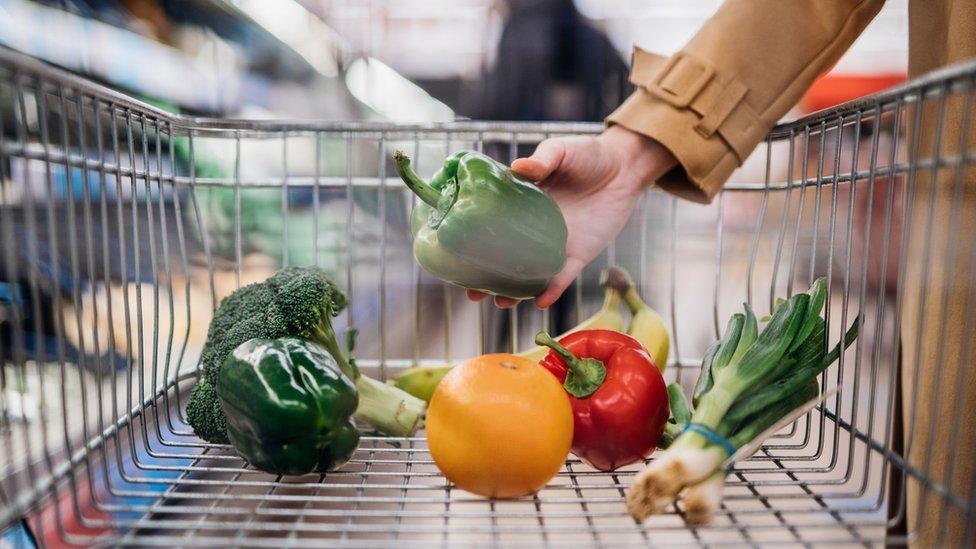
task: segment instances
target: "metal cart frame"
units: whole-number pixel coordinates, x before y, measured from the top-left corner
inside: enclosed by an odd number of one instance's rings
[[[433,125],[218,120],[177,116],[8,50],[0,50],[0,272],[8,290],[0,304],[0,361],[0,531],[23,520],[43,544],[312,546],[553,545],[898,544],[912,537],[899,529],[907,512],[902,484],[909,478],[938,497],[933,521],[953,511],[976,523],[973,487],[948,485],[925,464],[908,463],[901,434],[896,364],[908,224],[902,222],[915,173],[971,167],[973,152],[920,159],[911,137],[897,131],[929,105],[944,112],[946,102],[962,97],[971,112],[976,63],[953,67],[878,94],[775,127],[752,160],[709,207],[689,204],[649,190],[619,239],[594,265],[621,264],[632,270],[644,296],[670,320],[674,334],[668,380],[693,383],[704,346],[719,333],[720,322],[744,299],[763,312],[779,297],[824,274],[832,285],[827,314],[833,343],[858,312],[866,318],[861,338],[822,378],[823,387],[842,389],[729,472],[724,505],[710,526],[688,526],[679,505],[639,526],[626,514],[622,498],[639,465],[608,473],[592,470],[572,456],[552,483],[532,498],[491,502],[452,488],[436,470],[422,436],[400,439],[366,436],[350,463],[331,474],[277,478],[249,467],[230,447],[200,442],[185,423],[182,408],[197,373],[196,353],[209,314],[226,289],[249,281],[248,257],[254,247],[241,210],[257,189],[278,196],[281,252],[274,265],[295,263],[294,250],[310,247],[312,261],[332,268],[354,304],[342,318],[375,344],[364,349],[358,362],[381,378],[413,364],[451,361],[488,350],[517,349],[527,335],[558,320],[527,305],[506,313],[465,302],[460,292],[431,279],[414,265],[398,212],[410,206],[411,196],[392,175],[389,155],[396,146],[409,149],[425,173],[451,150],[470,146],[510,159],[550,135],[596,134],[600,125],[461,122]],[[211,188],[229,190],[231,225],[216,228],[200,197]],[[577,319],[593,308],[590,270],[566,297]],[[256,153],[270,155],[272,169],[251,164]],[[218,169],[205,165],[203,142],[218,159]],[[296,210],[302,212],[312,234],[295,229]]]

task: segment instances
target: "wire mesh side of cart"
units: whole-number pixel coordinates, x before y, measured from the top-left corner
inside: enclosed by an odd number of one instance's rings
[[[528,152],[544,137],[597,133],[597,124],[460,123],[432,126],[223,121],[178,117],[5,50],[0,59],[0,528],[24,519],[40,542],[53,544],[321,546],[433,545],[609,545],[875,543],[904,541],[914,534],[902,525],[935,520],[941,532],[962,520],[973,543],[975,487],[948,481],[972,464],[950,458],[946,467],[935,467],[932,452],[910,453],[927,441],[912,434],[936,429],[918,409],[902,416],[898,365],[903,313],[913,302],[902,289],[912,261],[939,263],[967,286],[973,284],[971,246],[958,246],[968,234],[940,243],[931,236],[933,226],[946,225],[952,234],[969,226],[962,206],[913,213],[914,187],[926,179],[965,189],[973,161],[972,141],[924,143],[921,128],[934,123],[937,134],[969,136],[976,64],[947,70],[897,89],[778,127],[711,206],[695,205],[649,190],[615,243],[580,278],[557,308],[543,312],[526,303],[508,313],[468,302],[461,291],[430,278],[412,261],[407,216],[414,199],[392,175],[391,152],[398,147],[410,151],[421,173],[428,176],[450,151],[475,147],[505,161]],[[771,439],[754,457],[736,465],[727,478],[725,501],[712,525],[686,525],[680,505],[640,526],[625,514],[623,495],[640,466],[600,473],[571,457],[550,485],[530,499],[491,502],[452,488],[435,468],[422,436],[406,439],[367,437],[348,465],[326,475],[279,477],[256,471],[225,446],[202,443],[186,424],[183,411],[212,309],[230,291],[286,265],[322,265],[351,296],[351,307],[338,319],[339,329],[358,328],[358,362],[381,378],[410,365],[451,362],[483,352],[522,349],[537,329],[560,330],[599,307],[598,271],[610,263],[628,268],[649,302],[670,321],[674,343],[666,378],[693,384],[702,352],[744,300],[766,313],[779,297],[803,289],[817,276],[828,276],[832,293],[827,308],[832,344],[858,313],[863,317],[862,336],[822,378],[823,388],[841,390]],[[963,318],[949,317],[948,307],[921,308],[923,322],[972,326],[968,303]],[[968,372],[960,369],[959,379],[930,380],[958,410]],[[929,231],[920,257],[907,247],[912,231]],[[905,482],[923,492],[921,509],[906,505]],[[954,433],[942,447],[951,455],[965,450]],[[957,359],[970,361],[968,344]]]

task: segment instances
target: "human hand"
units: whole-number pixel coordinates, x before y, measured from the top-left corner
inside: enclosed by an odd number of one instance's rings
[[[536,182],[556,200],[564,216],[568,228],[566,264],[536,299],[538,308],[546,308],[553,304],[587,264],[606,248],[624,226],[643,188],[673,167],[676,162],[671,153],[656,141],[618,126],[612,126],[596,137],[558,137],[541,142],[531,157],[518,159],[512,163],[512,169],[517,175]],[[495,296],[496,305],[503,308],[513,306],[517,301],[511,298]],[[477,302],[488,296],[470,289],[467,296]]]

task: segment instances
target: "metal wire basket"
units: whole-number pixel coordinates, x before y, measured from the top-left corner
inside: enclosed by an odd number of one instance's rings
[[[710,207],[683,202],[650,190],[617,241],[585,273],[554,312],[526,306],[502,314],[421,273],[411,256],[405,217],[413,198],[391,174],[393,148],[410,150],[422,173],[429,173],[450,151],[469,146],[508,160],[549,136],[596,133],[599,125],[460,122],[434,126],[196,119],[173,115],[7,50],[0,55],[0,455],[0,530],[23,524],[40,544],[321,546],[546,545],[898,544],[913,538],[912,512],[946,530],[954,519],[967,522],[966,539],[972,545],[976,489],[954,481],[970,453],[938,470],[930,452],[916,460],[902,434],[935,427],[901,410],[898,379],[900,321],[903,308],[908,234],[924,226],[908,222],[913,185],[924,171],[934,178],[973,166],[971,145],[927,156],[916,132],[924,110],[969,128],[976,63],[949,69],[878,95],[776,127],[760,149]],[[212,309],[231,290],[287,264],[318,264],[331,272],[352,298],[339,324],[360,329],[358,363],[380,377],[417,363],[444,363],[488,351],[518,349],[536,329],[568,325],[597,307],[595,274],[608,263],[629,268],[649,302],[670,319],[674,344],[666,378],[691,385],[704,347],[717,336],[721,322],[744,300],[760,311],[819,276],[830,277],[828,315],[832,341],[857,313],[865,319],[861,338],[822,378],[824,390],[840,386],[836,394],[769,440],[756,455],[730,470],[723,507],[711,525],[687,526],[680,504],[640,526],[626,514],[622,498],[639,465],[604,474],[571,457],[551,484],[531,498],[492,502],[452,488],[434,466],[422,435],[402,440],[367,436],[351,461],[337,472],[317,476],[277,477],[250,468],[230,447],[201,443],[186,424],[182,409],[198,370],[197,360]],[[929,498],[921,510],[907,506],[904,486],[915,482]],[[965,385],[961,379],[935,379],[935,388]],[[953,434],[946,455],[963,452]],[[960,266],[961,277],[971,285],[973,274]],[[928,226],[940,210],[929,207]]]

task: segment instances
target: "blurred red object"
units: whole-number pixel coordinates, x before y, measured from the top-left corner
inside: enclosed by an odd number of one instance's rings
[[[824,109],[867,95],[883,90],[906,81],[906,75],[902,73],[890,73],[888,74],[865,75],[827,74],[817,79],[798,104],[804,113],[809,113]]]
[[[863,264],[867,271],[867,281],[872,289],[883,286],[886,291],[892,292],[897,288],[903,216],[904,181],[900,176],[893,179],[878,176],[871,185],[864,181],[858,187],[854,224],[858,235],[864,237],[853,239],[852,250],[857,262]],[[804,114],[826,109],[842,103],[881,91],[906,81],[905,73],[883,73],[871,75],[827,74],[817,79],[801,100],[799,105]],[[890,116],[884,116],[881,121],[871,120],[869,130],[861,130],[862,143],[858,150],[858,170],[866,170],[870,167],[871,149],[871,137],[874,131],[882,131],[882,137],[877,144],[879,151],[876,162],[886,166],[892,144],[892,132],[900,129],[890,128]],[[890,191],[892,198],[891,213],[887,212],[887,196]],[[886,223],[886,213],[890,214],[890,220]]]

